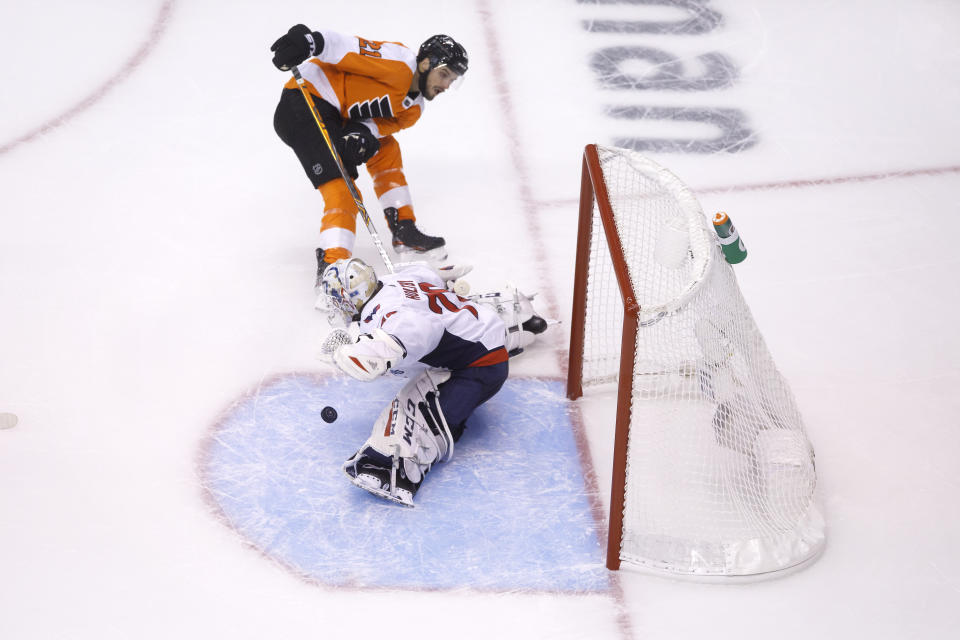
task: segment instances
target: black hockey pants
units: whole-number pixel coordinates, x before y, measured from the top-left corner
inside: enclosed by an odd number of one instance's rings
[[[293,149],[307,176],[315,188],[334,179],[341,178],[341,174],[304,97],[298,89],[283,89],[274,116],[274,129],[281,140]],[[343,120],[338,110],[332,105],[313,95],[313,102],[326,128],[331,140],[336,144],[342,139]],[[346,170],[355,180],[358,175],[356,166],[347,165]]]

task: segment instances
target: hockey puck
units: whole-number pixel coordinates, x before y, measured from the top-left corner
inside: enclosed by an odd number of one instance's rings
[[[322,409],[321,414],[322,419],[327,423],[332,423],[337,419],[338,415],[337,411],[331,406],[327,406]]]
[[[17,425],[18,421],[18,417],[14,413],[0,412],[0,429],[10,429]]]

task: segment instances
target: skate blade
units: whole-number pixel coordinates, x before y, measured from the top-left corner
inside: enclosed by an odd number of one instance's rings
[[[395,253],[399,256],[416,256],[418,260],[425,260],[431,262],[441,262],[446,260],[448,256],[448,252],[445,245],[437,248],[425,251],[418,251],[403,245],[393,247]]]
[[[359,474],[355,477],[347,473],[346,475],[354,486],[361,488],[378,497],[403,506],[411,508],[415,507],[412,497],[405,491],[398,491],[396,497],[381,488],[379,480],[366,474]]]

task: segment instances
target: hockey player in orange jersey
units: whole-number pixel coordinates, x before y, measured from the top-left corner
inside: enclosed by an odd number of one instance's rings
[[[297,65],[319,114],[350,176],[357,178],[357,165],[365,163],[392,235],[394,250],[415,252],[426,258],[440,260],[447,258],[444,238],[425,235],[416,226],[411,197],[403,171],[400,147],[393,134],[416,123],[426,104],[447,89],[467,71],[468,59],[464,48],[447,35],[435,35],[424,42],[416,54],[401,43],[369,40],[328,31],[312,31],[304,25],[296,25],[272,45],[274,66],[286,72]],[[357,206],[294,78],[286,83],[274,115],[274,128],[281,139],[294,150],[313,186],[323,195],[324,207],[317,259],[319,280],[327,264],[351,256],[355,240]]]

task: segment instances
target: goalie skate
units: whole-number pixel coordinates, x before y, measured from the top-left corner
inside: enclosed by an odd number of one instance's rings
[[[411,508],[415,506],[413,499],[422,481],[414,483],[408,479],[398,458],[385,456],[370,447],[366,447],[359,451],[344,465],[343,470],[352,484],[376,496]]]
[[[528,346],[535,341],[536,336],[545,332],[550,325],[560,323],[555,320],[548,320],[536,314],[532,302],[536,294],[525,294],[515,287],[509,284],[504,291],[469,296],[470,299],[493,308],[503,321],[507,329],[507,336],[506,347],[511,357],[518,355]]]

